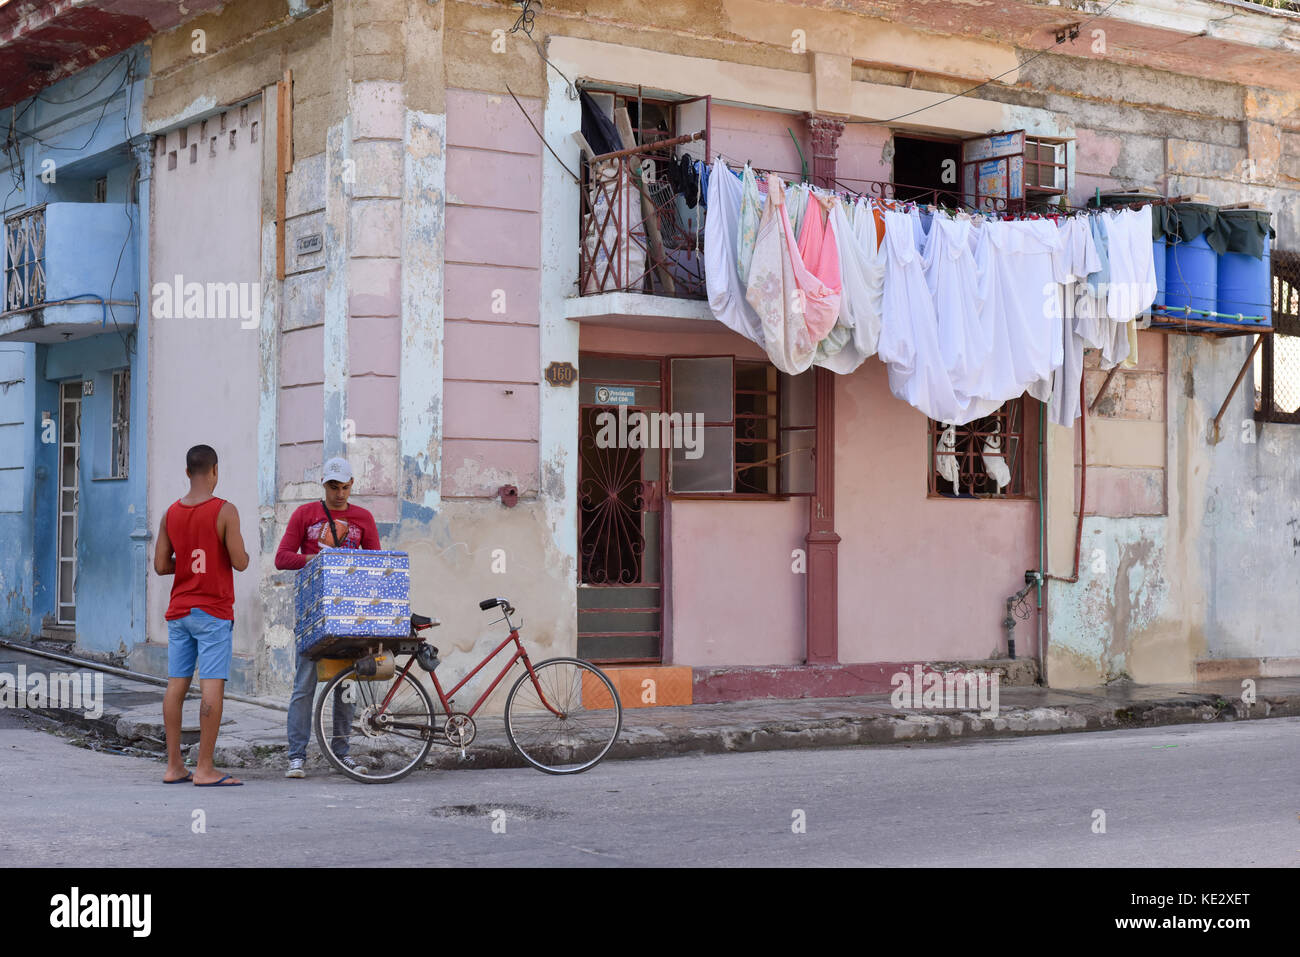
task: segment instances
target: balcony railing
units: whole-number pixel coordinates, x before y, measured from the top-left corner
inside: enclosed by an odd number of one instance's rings
[[[0,301],[0,341],[26,341],[50,344],[115,331],[136,325],[138,308],[138,279],[137,260],[138,212],[133,204],[53,202],[14,215],[4,221],[3,297]]]
[[[45,207],[41,205],[25,211],[6,220],[4,231],[5,254],[4,269],[4,312],[39,306],[46,298],[45,255]]]
[[[583,164],[584,178],[580,234],[579,294],[584,296],[613,292],[634,292],[690,299],[707,299],[704,274],[704,195],[687,195],[668,173],[676,162],[674,147],[701,137],[698,132],[588,159]]]
[[[632,149],[586,158],[583,164],[584,185],[581,192],[579,296],[616,292],[629,292],[698,300],[707,299],[704,257],[705,197],[692,195],[691,185],[664,174],[675,165],[674,147],[700,136],[696,134],[665,140]],[[973,199],[958,188],[946,189],[916,187],[894,182],[847,179],[835,181],[837,192],[882,200],[979,209],[996,213],[1023,214],[1028,205],[1024,199],[984,196]]]

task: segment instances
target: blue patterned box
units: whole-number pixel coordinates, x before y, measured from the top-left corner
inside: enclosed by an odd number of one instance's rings
[[[324,599],[302,612],[300,619],[310,621],[323,617],[360,617],[393,618],[405,615],[409,618],[409,601],[400,599],[374,598],[354,598],[334,597]]]
[[[298,651],[305,652],[324,640],[337,636],[378,637],[409,637],[409,557],[405,552],[327,549],[314,556],[295,578],[295,635]]]
[[[311,649],[330,642],[334,639],[351,637],[404,639],[409,637],[410,631],[409,615],[396,617],[362,616],[322,616],[311,620],[296,638],[299,652],[310,655]]]

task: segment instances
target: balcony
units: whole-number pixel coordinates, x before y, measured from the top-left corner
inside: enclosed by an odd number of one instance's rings
[[[584,153],[580,194],[578,295],[566,301],[566,318],[581,323],[644,331],[679,333],[719,331],[700,324],[714,319],[707,302],[704,249],[706,211],[700,183],[679,171],[676,147],[705,136],[704,132],[651,142],[638,147],[596,156]],[[1040,138],[1027,138],[1022,130],[950,141],[947,145],[962,173],[963,187],[948,188],[859,179],[838,179],[833,186],[842,195],[1021,214],[1033,203],[1058,201],[1065,190],[1037,188],[1040,180],[1064,183],[1069,169],[1051,151],[1049,160],[1039,160]],[[788,183],[800,174],[781,173]],[[1056,143],[1041,149],[1056,151]],[[1031,188],[1027,198],[1021,183]]]
[[[0,340],[53,344],[135,326],[137,315],[137,245],[135,239],[136,206],[106,203],[53,203],[28,209],[4,221],[3,309],[0,313]]]

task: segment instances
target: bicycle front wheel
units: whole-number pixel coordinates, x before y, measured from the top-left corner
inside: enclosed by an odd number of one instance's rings
[[[358,680],[353,666],[340,672],[326,684],[316,703],[314,725],[321,750],[335,768],[354,780],[365,783],[389,783],[405,777],[422,764],[432,747],[435,735],[435,712],[429,693],[413,675],[399,671],[389,680]]]
[[[532,666],[532,675],[527,671],[516,681],[507,698],[505,713],[506,731],[511,744],[528,763],[541,771],[552,774],[570,774],[582,772],[594,766],[609,752],[621,729],[622,708],[616,690],[608,677],[592,664],[575,658],[553,658]]]

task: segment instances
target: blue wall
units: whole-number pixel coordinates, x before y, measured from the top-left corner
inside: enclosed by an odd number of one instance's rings
[[[76,592],[78,648],[90,652],[119,655],[145,639],[144,597],[147,551],[141,531],[146,513],[147,329],[134,306],[116,306],[113,313],[124,326],[115,330],[111,316],[105,332],[54,345],[2,342],[0,351],[22,352],[21,428],[5,428],[14,410],[0,399],[0,472],[17,463],[22,491],[22,513],[4,511],[3,481],[0,485],[0,536],[17,547],[0,549],[0,634],[37,634],[56,607],[57,567],[58,445],[40,442],[41,411],[59,414],[59,382],[93,380],[94,393],[82,399]],[[22,152],[21,176],[0,157],[0,207],[6,215],[44,203],[92,204],[96,179],[107,178],[106,206],[67,207],[68,221],[47,215],[47,268],[71,250],[78,267],[76,281],[105,288],[62,289],[53,280],[46,298],[82,294],[125,298],[136,289],[147,289],[147,220],[140,216],[134,173],[139,155],[147,156],[147,137],[142,135],[143,79],[148,73],[147,51],[139,46],[55,84],[15,108]],[[113,370],[131,370],[130,454],[127,478],[109,478]],[[99,228],[86,230],[77,224],[87,216]],[[100,306],[52,307],[90,309],[100,318]],[[147,198],[147,169],[139,191]]]

